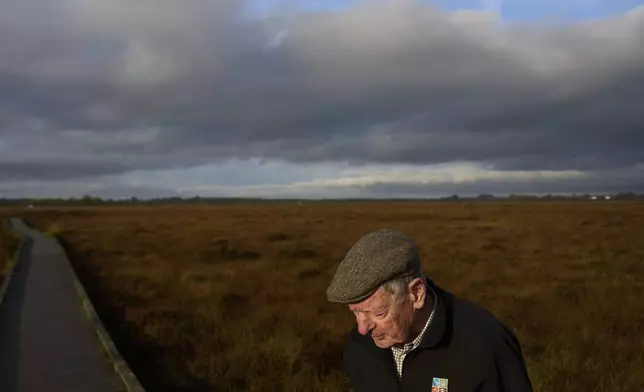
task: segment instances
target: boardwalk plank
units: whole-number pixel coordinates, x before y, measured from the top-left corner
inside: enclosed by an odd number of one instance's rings
[[[21,220],[12,220],[13,227],[31,238],[22,253],[4,301],[0,309],[0,391],[7,392],[85,392],[119,392],[125,389],[113,372],[107,359],[101,352],[100,344],[85,316],[75,289],[67,258],[63,250],[57,242],[41,233],[28,227]]]

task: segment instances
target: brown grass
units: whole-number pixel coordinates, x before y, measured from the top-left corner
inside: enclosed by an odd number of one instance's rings
[[[25,211],[21,214],[43,231],[55,226],[98,309],[127,360],[150,391],[344,391],[349,389],[339,361],[342,341],[353,320],[345,307],[328,304],[323,293],[345,251],[362,235],[383,226],[401,230],[419,242],[426,273],[446,289],[489,308],[516,331],[522,343],[535,390],[632,392],[644,388],[644,203],[514,203],[325,203],[164,207],[80,208],[63,210]]]
[[[11,231],[5,218],[1,218],[0,221],[0,284],[1,284],[9,268],[13,263],[15,254],[20,242],[19,238]]]

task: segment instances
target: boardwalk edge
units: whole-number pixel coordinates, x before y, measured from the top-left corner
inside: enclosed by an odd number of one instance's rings
[[[0,305],[2,305],[4,298],[10,282],[12,276],[20,258],[20,256],[28,240],[25,236],[20,233],[15,231],[11,225],[10,219],[8,220],[9,225],[10,225],[12,230],[20,237],[20,243],[16,251],[13,256],[13,261],[10,267],[7,271],[1,284],[0,285]]]
[[[95,309],[76,273],[67,257],[69,267],[73,277],[75,287],[82,304],[93,326],[101,344],[105,352],[112,362],[113,370],[121,380],[125,386],[128,392],[146,392],[146,391],[121,355],[97,314]],[[60,242],[55,237],[56,242]]]

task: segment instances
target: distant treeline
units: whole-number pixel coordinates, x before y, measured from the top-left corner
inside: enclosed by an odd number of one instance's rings
[[[420,198],[360,199],[275,199],[255,198],[225,198],[203,197],[198,196],[189,198],[175,197],[141,199],[134,197],[117,199],[103,198],[87,195],[77,198],[0,198],[0,206],[22,206],[27,207],[68,205],[78,206],[123,205],[188,204],[214,204],[237,203],[300,203],[323,202],[381,202],[386,201],[407,202],[430,201],[585,201],[592,200],[596,201],[617,200],[644,200],[644,194],[638,194],[631,192],[624,193],[608,194],[540,195],[522,194],[513,194],[506,196],[498,196],[490,194],[482,194],[472,197],[460,196],[455,194],[447,197],[431,198],[424,199]]]

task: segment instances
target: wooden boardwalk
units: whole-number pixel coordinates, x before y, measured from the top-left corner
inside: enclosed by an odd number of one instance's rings
[[[29,237],[21,254],[5,297],[0,308],[0,392],[116,392],[125,391],[124,384],[115,376],[108,359],[101,351],[101,345],[86,317],[75,289],[72,272],[64,251],[56,241],[28,227],[19,219],[11,219],[13,228]]]

